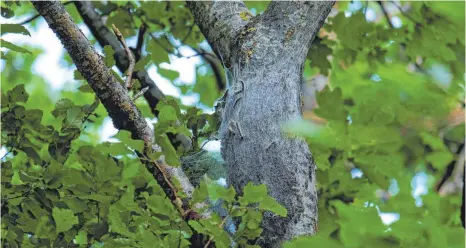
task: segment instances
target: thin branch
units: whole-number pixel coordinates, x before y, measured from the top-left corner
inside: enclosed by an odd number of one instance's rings
[[[146,88],[142,88],[140,92],[139,92],[133,96],[133,101],[135,101],[146,92],[149,88],[150,87],[144,87]]]
[[[365,3],[365,5],[363,11],[364,16],[365,15],[367,11],[369,1],[368,3],[368,0],[366,0]]]
[[[185,42],[189,37],[192,32],[192,31],[194,28],[195,24],[192,24],[189,29],[189,30],[186,35],[181,41],[182,44],[186,43]]]
[[[416,20],[410,15],[403,10],[401,6],[400,6],[396,3],[394,1],[390,1],[390,3],[391,3],[399,10],[401,14],[413,22],[417,25],[422,26],[422,23],[420,23]]]
[[[163,50],[165,50],[167,53],[172,54],[173,54],[178,57],[180,57],[179,54],[175,54],[168,48],[167,48],[161,44],[159,40],[155,35],[150,32],[148,32],[149,36],[153,39],[150,39],[159,45]]]
[[[131,82],[132,75],[134,70],[135,62],[134,56],[133,55],[130,49],[127,45],[122,34],[114,24],[112,24],[112,28],[117,38],[120,42],[124,48],[129,60],[129,65],[127,70],[125,74],[126,74],[126,78],[125,87],[128,89],[130,89],[132,85]]]
[[[465,152],[466,146],[463,145],[463,147],[458,155],[458,156],[454,165],[453,171],[450,177],[446,182],[442,184],[438,191],[438,192],[440,196],[445,196],[457,192],[460,188],[461,190],[464,183],[463,179],[462,179],[465,168]]]
[[[135,51],[136,51],[136,59],[139,60],[139,58],[142,54],[142,49],[144,42],[144,37],[146,30],[147,32],[147,27],[143,22],[140,27],[139,29],[137,43]]]
[[[213,240],[214,239],[214,235],[212,235],[209,239],[207,243],[205,244],[204,248],[208,248],[208,247]],[[218,226],[218,228],[223,228],[223,225],[226,223],[227,217],[224,217],[222,221]]]
[[[382,1],[377,1],[377,2],[379,5],[388,23],[391,28],[395,28],[394,27],[391,21],[390,16],[385,7]]]
[[[39,17],[41,17],[41,15],[39,14],[37,14],[28,19],[18,24],[23,25],[24,25],[30,22],[31,22]],[[65,6],[69,4],[73,3],[73,1],[69,1],[62,4]]]
[[[123,73],[127,70],[129,63],[126,53],[115,36],[105,25],[100,15],[95,10],[91,1],[75,1],[76,8],[87,26],[90,30],[92,34],[102,47],[109,45],[112,47],[115,52],[114,56],[118,69]],[[133,77],[138,79],[142,87],[149,87],[148,91],[143,95],[155,116],[159,115],[156,106],[161,99],[165,98],[165,96],[145,70],[139,70],[134,73]]]
[[[5,202],[7,202],[9,200],[15,199],[28,196],[35,187],[35,185],[31,185],[31,186],[27,191],[22,193],[22,194],[16,196],[8,197],[1,199],[1,206],[3,206]]]
[[[222,66],[222,65],[218,63],[220,62],[216,56],[202,49],[203,48],[199,49],[193,48],[210,66],[213,72],[216,79],[217,87],[219,91],[223,91],[226,87],[226,82],[224,74],[221,70]]]
[[[2,158],[0,160],[2,160],[8,155],[12,152],[13,148],[11,148],[7,151],[8,152],[3,155],[5,156],[2,156]]]

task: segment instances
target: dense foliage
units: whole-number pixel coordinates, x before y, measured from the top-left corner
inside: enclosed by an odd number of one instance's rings
[[[318,108],[314,110],[310,120],[292,122],[283,129],[291,136],[301,136],[307,140],[318,167],[317,174],[319,197],[319,233],[312,237],[300,237],[287,243],[286,247],[464,247],[464,236],[460,216],[461,197],[458,190],[448,194],[439,194],[439,187],[454,176],[464,141],[465,10],[464,2],[355,2],[338,2],[310,50],[304,73],[306,80],[321,75],[328,77],[328,86],[317,94]],[[242,195],[237,195],[233,188],[222,187],[209,179],[218,179],[220,173],[211,173],[201,161],[195,162],[202,170],[191,205],[206,201],[219,202],[230,216],[240,218],[236,228],[226,224],[228,218],[213,213],[210,218],[185,221],[135,153],[142,150],[142,141],[131,140],[129,132],[121,131],[114,137],[116,142],[101,142],[99,134],[107,113],[90,88],[77,71],[70,83],[59,91],[53,91],[47,81],[36,72],[33,65],[39,56],[47,56],[46,52],[35,46],[30,31],[37,29],[40,17],[20,26],[18,22],[36,14],[29,2],[2,2],[2,46],[1,102],[2,147],[6,150],[1,167],[1,241],[8,247],[155,247],[188,247],[194,232],[205,235],[203,242],[226,248],[231,244],[252,247],[261,232],[260,223],[264,212],[285,216],[287,211],[267,194],[267,186],[247,184]],[[225,88],[213,67],[202,54],[212,54],[184,2],[160,2],[110,1],[106,3],[93,2],[109,27],[113,24],[119,28],[126,39],[137,39],[139,27],[144,24],[147,30],[136,70],[144,70],[155,66],[159,74],[170,81],[185,96],[199,95],[196,105],[185,106],[179,98],[167,97],[157,105],[158,118],[153,122],[157,143],[161,145],[167,162],[174,166],[195,164],[185,158],[195,158],[204,142],[213,139],[218,127],[218,119],[210,113]],[[204,60],[197,66],[195,83],[182,82],[178,71],[168,69],[167,63],[184,56],[185,47],[193,47]],[[169,136],[180,133],[192,138],[194,151],[182,151],[170,142]],[[245,2],[253,14],[260,14],[267,6],[267,2]],[[144,99],[135,101],[145,117],[154,121],[154,116]],[[115,66],[112,47],[100,49],[109,67]],[[380,212],[398,214],[398,220],[384,225]],[[15,35],[32,40],[31,45],[16,44],[7,40]],[[67,9],[77,23],[84,25],[73,4],[67,4]],[[63,53],[62,67],[75,68],[68,55]],[[416,185],[416,178],[427,177],[426,184]],[[423,195],[412,193],[419,187],[427,188]],[[133,89],[135,95],[142,88],[137,84]],[[201,178],[206,171],[211,178]]]

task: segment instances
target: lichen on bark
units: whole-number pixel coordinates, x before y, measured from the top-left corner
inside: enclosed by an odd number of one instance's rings
[[[225,107],[222,113],[222,123],[219,131],[222,142],[221,152],[227,167],[228,181],[239,193],[248,182],[265,183],[268,187],[269,193],[288,209],[288,217],[280,218],[271,214],[265,214],[263,222],[263,238],[257,242],[264,247],[278,247],[281,242],[299,235],[314,234],[317,228],[317,200],[315,170],[315,164],[307,145],[303,140],[287,138],[282,132],[281,125],[301,116],[301,96],[302,68],[311,42],[324,22],[334,3],[330,2],[289,2],[273,1],[262,15],[251,18],[244,18],[240,14],[248,11],[240,0],[226,4],[219,2],[212,3],[198,2],[189,2],[188,4],[202,32],[224,62],[229,84]],[[221,23],[223,28],[217,29],[217,23]]]

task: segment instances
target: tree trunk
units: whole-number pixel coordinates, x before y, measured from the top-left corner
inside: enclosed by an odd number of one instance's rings
[[[188,6],[191,10],[197,23],[216,53],[224,63],[229,85],[222,117],[220,132],[222,143],[222,155],[227,165],[228,181],[239,192],[248,182],[265,183],[271,195],[287,208],[289,217],[283,218],[269,214],[264,215],[262,240],[257,243],[265,247],[276,247],[282,242],[298,235],[313,234],[317,231],[317,199],[315,173],[315,165],[307,145],[303,140],[288,138],[281,131],[282,124],[301,117],[301,90],[303,66],[310,44],[332,8],[334,2],[272,2],[263,15],[252,18],[243,2],[188,2]]]

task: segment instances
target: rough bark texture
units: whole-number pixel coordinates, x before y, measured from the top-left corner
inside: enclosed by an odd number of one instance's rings
[[[114,51],[114,59],[119,70],[124,73],[127,69],[129,65],[129,58],[114,34],[106,26],[102,20],[101,16],[96,12],[91,2],[87,1],[76,1],[74,3],[84,22],[100,45],[102,47],[109,45]],[[158,116],[158,111],[156,108],[157,103],[165,98],[165,96],[160,90],[145,70],[140,70],[133,73],[133,78],[138,79],[141,84],[142,88],[148,87],[148,90],[144,93],[144,97],[146,100],[155,116]],[[175,145],[181,144],[186,151],[192,149],[191,141],[189,138],[181,134],[177,134],[175,137],[171,137],[172,143]]]
[[[231,45],[239,31],[248,23],[247,21],[248,17],[242,13],[250,13],[242,1],[188,1],[187,4],[191,11],[197,24],[208,41],[216,54],[222,61],[226,67],[230,66]]]
[[[86,1],[76,1],[74,3],[84,22],[90,30],[94,37],[102,47],[109,45],[115,52],[114,56],[117,66],[120,71],[125,72],[128,67],[129,63],[128,57],[121,45],[113,33],[106,27],[99,14],[93,8],[92,2]],[[142,70],[134,73],[133,77],[140,81],[142,88],[149,87],[149,90],[144,95],[151,109],[155,109],[158,102],[165,97],[163,93],[158,88],[153,80],[148,75],[146,71]]]
[[[276,247],[283,241],[299,235],[314,234],[317,230],[317,201],[315,167],[312,156],[304,140],[287,138],[280,129],[283,123],[301,117],[301,90],[303,66],[309,46],[331,10],[334,2],[272,2],[264,14],[245,21],[245,8],[242,2],[188,2],[188,6],[191,10],[199,26],[211,45],[223,60],[226,68],[229,87],[220,130],[222,142],[222,155],[228,167],[228,181],[239,192],[249,181],[266,184],[271,195],[288,209],[288,218],[282,218],[268,214],[264,217],[263,228],[263,239],[258,243],[264,247]]]
[[[115,127],[120,130],[129,130],[132,134],[133,138],[142,140],[151,145],[154,141],[154,136],[153,132],[137,108],[126,90],[113,76],[109,68],[107,68],[102,57],[96,52],[82,32],[73,21],[63,6],[57,1],[34,1],[33,4],[37,10],[45,19],[49,26],[56,34],[70,55],[78,70],[82,74],[103,104],[112,120]],[[171,167],[166,165],[162,159],[160,162],[170,178],[172,177],[177,178],[180,182],[183,190],[189,197],[192,194],[193,188],[189,181],[180,168]],[[173,198],[173,193],[161,174],[153,164],[147,164],[149,170],[156,170],[156,180],[167,194],[169,198]],[[160,150],[160,147],[153,145],[154,150]]]

